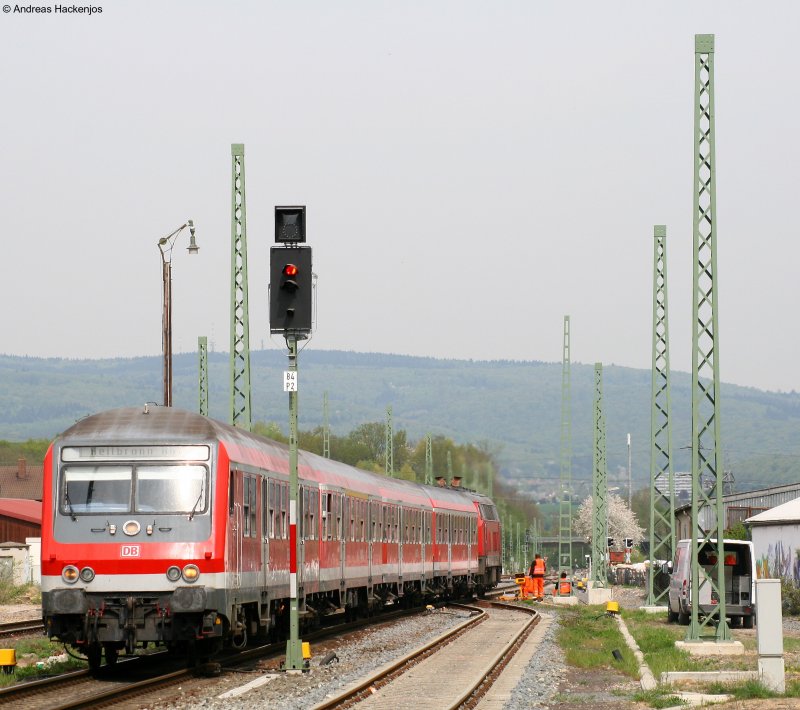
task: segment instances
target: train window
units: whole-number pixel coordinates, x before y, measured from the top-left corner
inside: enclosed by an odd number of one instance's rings
[[[355,508],[355,500],[351,498],[348,501],[349,529],[349,534],[348,536],[350,541],[355,541],[355,517],[356,513]]]
[[[309,505],[309,539],[314,540],[318,537],[316,524],[317,518],[317,512],[319,509],[319,493],[315,489],[309,492],[310,507]]]
[[[257,479],[254,477],[247,477],[250,482],[249,499],[250,537],[258,537],[257,516]]]
[[[269,483],[268,479],[264,478],[263,477],[261,486],[262,522],[261,521],[262,533],[262,538],[266,540],[269,536],[270,524],[269,526],[270,518],[270,514],[268,494],[268,487]]]
[[[229,474],[229,489],[228,493],[229,511],[229,516],[233,516],[235,504],[235,477],[234,472],[232,469]]]
[[[62,513],[68,514],[130,512],[132,485],[132,466],[70,466],[63,469],[63,495],[61,509]]]
[[[322,507],[321,511],[322,519],[322,538],[325,540],[332,540],[332,528],[331,521],[332,513],[331,509],[332,503],[332,493],[322,493],[321,499]]]
[[[163,465],[143,466],[139,465],[136,471],[136,501],[135,508],[137,512],[191,512],[200,513],[206,509],[206,470],[204,466],[196,465]]]
[[[249,537],[251,533],[250,524],[250,491],[251,477],[243,477],[243,529],[242,533],[244,537]]]
[[[272,480],[268,480],[268,490],[266,506],[267,510],[267,520],[266,533],[269,538],[275,538],[275,482]]]
[[[334,533],[335,539],[340,540],[342,539],[342,510],[343,498],[341,494],[337,494],[335,498],[335,504],[336,508],[335,512],[336,516],[336,523]]]
[[[288,539],[288,522],[287,518],[288,514],[289,492],[287,483],[280,483],[281,495],[281,504],[280,527],[280,538],[284,539]]]

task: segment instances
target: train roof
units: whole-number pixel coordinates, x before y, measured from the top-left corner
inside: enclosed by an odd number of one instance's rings
[[[288,446],[196,413],[172,407],[146,406],[115,409],[91,415],[77,422],[58,437],[56,444],[108,444],[110,440],[117,444],[163,443],[176,445],[204,442],[223,444],[231,461],[260,466],[288,476]],[[491,504],[491,499],[481,494],[464,489],[425,485],[370,472],[302,450],[298,454],[298,470],[301,477],[355,492],[392,500],[422,505],[433,503],[434,507],[460,508],[471,511],[475,509],[473,501]]]

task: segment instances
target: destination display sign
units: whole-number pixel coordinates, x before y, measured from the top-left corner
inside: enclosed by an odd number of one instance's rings
[[[61,452],[61,460],[65,462],[84,461],[129,461],[156,460],[207,461],[210,457],[210,448],[206,445],[178,445],[174,446],[156,445],[152,446],[134,445],[121,445],[117,446],[88,446],[64,447]]]

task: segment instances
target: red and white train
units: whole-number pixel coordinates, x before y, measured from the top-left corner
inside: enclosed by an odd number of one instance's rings
[[[111,664],[119,653],[150,643],[208,656],[226,644],[242,648],[250,637],[283,633],[288,626],[288,600],[290,593],[289,458],[286,446],[185,410],[148,406],[113,410],[81,419],[52,444],[45,459],[42,534],[42,610],[47,633],[85,653],[94,669],[100,665],[102,652]],[[500,525],[496,507],[487,496],[459,488],[427,486],[374,474],[306,452],[299,452],[299,470],[297,583],[302,622],[313,623],[329,613],[365,614],[383,605],[484,590],[497,584],[501,570]]]

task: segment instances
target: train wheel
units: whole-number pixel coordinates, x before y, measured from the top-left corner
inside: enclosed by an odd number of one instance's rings
[[[116,646],[106,645],[104,648],[106,662],[108,666],[114,666],[118,659],[118,650]]]
[[[101,665],[102,651],[102,646],[97,642],[86,647],[85,651],[90,671],[95,674],[99,669]]]

